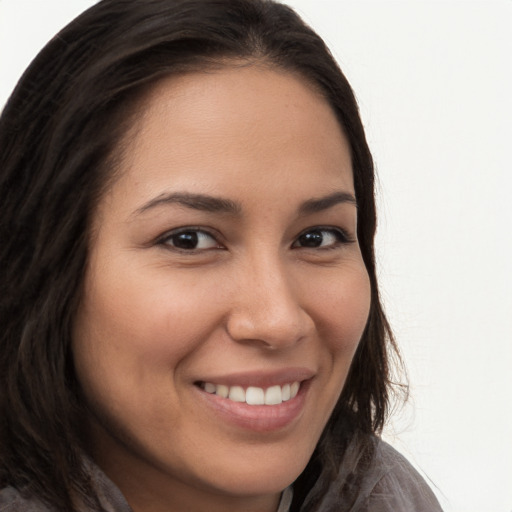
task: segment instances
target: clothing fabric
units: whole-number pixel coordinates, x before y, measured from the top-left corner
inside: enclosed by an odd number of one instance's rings
[[[379,441],[376,447],[374,463],[363,479],[356,501],[348,508],[342,508],[343,499],[341,489],[346,476],[340,467],[338,478],[332,482],[323,497],[318,510],[322,512],[443,512],[435,496],[423,478],[403,456],[385,442]],[[93,484],[101,504],[105,512],[133,512],[121,492],[94,463],[89,462]],[[15,489],[8,487],[0,491],[0,512],[65,512],[50,509],[35,498],[25,498]],[[288,512],[292,501],[293,492],[291,487],[283,492],[277,512]],[[100,512],[95,510],[84,510],[84,512]],[[306,507],[300,512],[309,512]]]
[[[424,479],[405,457],[388,444],[376,438],[376,448],[373,462],[370,468],[365,474],[357,493],[357,497],[354,502],[349,505],[344,504],[342,492],[343,483],[348,479],[346,473],[340,468],[337,479],[332,482],[323,497],[318,508],[319,512],[442,512],[442,508],[434,494]],[[307,499],[306,506],[301,512],[307,512]]]

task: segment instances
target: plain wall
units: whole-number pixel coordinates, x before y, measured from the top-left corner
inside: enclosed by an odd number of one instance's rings
[[[289,1],[326,40],[355,89],[378,171],[380,220],[377,243],[380,276],[384,300],[408,369],[411,392],[410,402],[395,415],[384,436],[401,451],[426,475],[447,512],[512,512],[512,500],[512,222],[510,157],[512,108],[511,103],[512,1],[349,1],[293,0]],[[95,2],[88,0],[0,0],[0,105],[4,104],[18,77],[45,42],[76,14]]]

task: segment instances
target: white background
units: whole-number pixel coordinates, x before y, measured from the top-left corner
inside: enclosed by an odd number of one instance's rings
[[[385,437],[396,446],[428,477],[446,512],[512,512],[512,222],[511,119],[512,0],[452,1],[354,1],[290,0],[290,4],[325,38],[355,89],[378,169],[380,221],[378,240],[379,271],[385,303],[408,368],[411,390],[411,402],[396,414]],[[50,37],[81,10],[95,3],[91,0],[0,0],[0,106],[4,102],[27,64]]]

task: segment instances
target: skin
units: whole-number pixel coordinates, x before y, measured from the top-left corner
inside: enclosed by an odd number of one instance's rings
[[[255,65],[169,78],[158,83],[146,98],[117,179],[97,207],[84,295],[76,323],[73,349],[77,374],[92,414],[89,421],[92,457],[119,487],[135,511],[276,511],[280,494],[304,469],[338,398],[368,317],[371,289],[356,237],[357,208],[347,197],[355,195],[348,144],[330,107],[314,89],[293,74]],[[210,397],[196,385],[201,380],[221,380],[227,375],[264,379],[290,368],[310,371],[300,410],[283,428],[245,428],[210,407]],[[197,205],[169,200],[169,194],[205,194],[233,202],[231,211],[206,211]],[[197,247],[180,251],[176,231],[186,226],[205,231]],[[320,245],[308,247],[302,234],[320,231]],[[304,205],[328,196],[332,198],[307,209]]]

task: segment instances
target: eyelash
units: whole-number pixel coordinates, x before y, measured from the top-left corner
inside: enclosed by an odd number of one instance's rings
[[[164,234],[158,241],[158,243],[172,250],[188,254],[197,253],[211,249],[223,249],[223,246],[217,240],[216,236],[204,228],[192,226],[181,228]],[[195,234],[198,240],[204,239],[205,235],[213,241],[214,243],[212,247],[200,249],[195,248],[184,248],[176,247],[169,242],[174,238],[184,234]]]
[[[162,245],[172,250],[188,254],[199,253],[213,249],[226,249],[217,240],[216,236],[204,228],[193,226],[187,226],[167,233],[158,239],[158,244]],[[355,242],[355,239],[344,230],[338,227],[326,226],[314,226],[301,232],[291,246],[294,249],[330,250]],[[325,247],[317,246],[296,245],[301,238],[313,234],[317,235],[322,233],[328,233],[335,237],[335,242]],[[195,235],[190,238],[191,243],[199,243],[206,236],[214,242],[211,247],[202,248],[192,247],[189,248],[177,247],[169,242],[174,238],[185,234]],[[316,238],[309,239],[314,242]],[[321,243],[325,240],[322,236]]]
[[[343,245],[346,245],[355,242],[355,239],[351,236],[343,229],[338,227],[326,226],[315,226],[305,230],[299,234],[296,240],[291,246],[294,247],[296,243],[300,238],[313,233],[323,233],[327,232],[335,237],[335,243],[332,244],[326,247],[311,247],[312,249],[321,250],[330,250],[338,248]],[[310,247],[304,246],[299,246],[295,248],[308,248]]]

